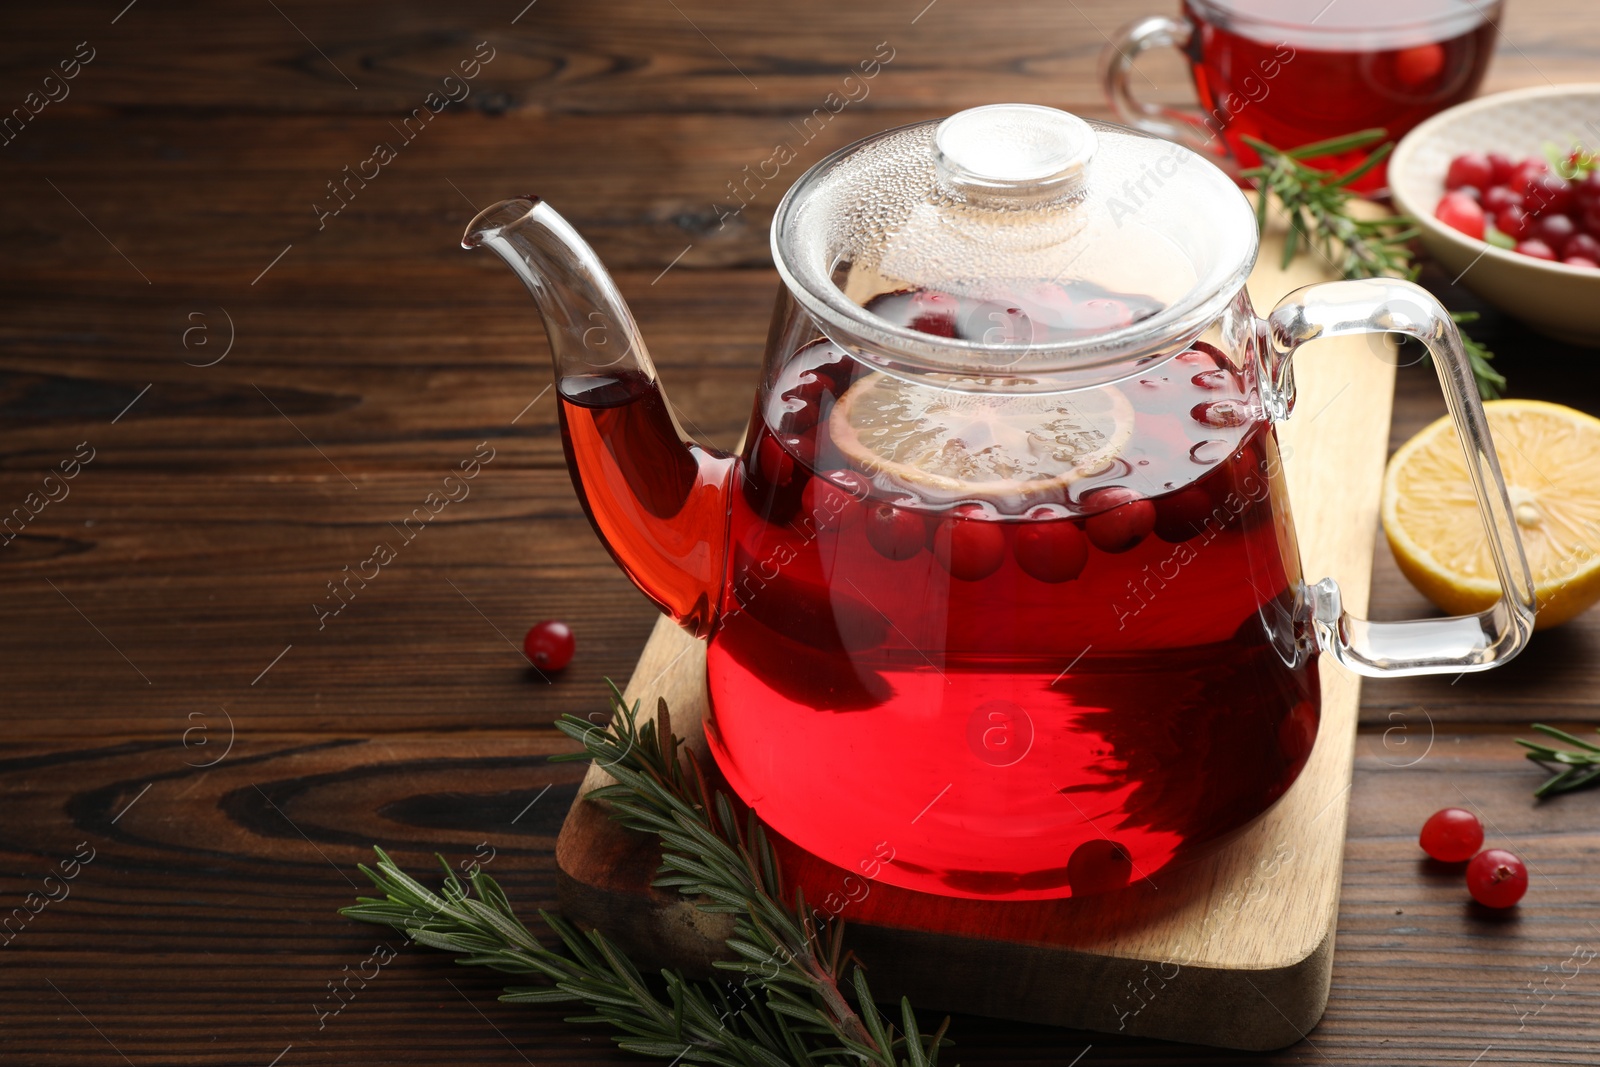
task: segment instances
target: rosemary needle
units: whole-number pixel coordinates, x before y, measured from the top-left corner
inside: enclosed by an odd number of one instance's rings
[[[697,763],[672,733],[666,703],[658,702],[658,719],[639,725],[637,703],[629,708],[612,686],[613,718],[606,728],[568,714],[556,726],[584,750],[557,760],[592,759],[606,767],[616,782],[592,792],[624,826],[657,835],[664,853],[655,886],[675,888],[704,911],[732,916],[731,959],[715,963],[730,981],[692,980],[671,969],[649,978],[600,930],[581,931],[557,914],[537,913],[565,951],[548,947],[521,922],[497,882],[475,866],[465,885],[445,862],[444,888],[437,894],[403,872],[381,848],[374,868],[360,867],[383,895],[359,900],[340,914],[402,931],[421,944],[456,953],[460,962],[542,981],[538,985],[510,987],[501,999],[515,1003],[581,1003],[591,1014],[568,1017],[571,1022],[610,1025],[619,1047],[645,1056],[722,1067],[937,1067],[948,1021],[924,1037],[908,1001],[902,999],[898,1029],[875,1005],[863,970],[842,946],[843,924],[807,907],[802,893],[786,906],[784,881],[764,829],[751,813],[741,824],[728,797],[709,791]]]
[[[1541,798],[1575,791],[1600,782],[1600,748],[1557,728],[1535,722],[1531,728],[1576,747],[1570,749],[1558,748],[1540,741],[1515,740],[1527,750],[1526,757],[1552,772],[1552,776],[1534,790],[1535,796]]]
[[[1413,218],[1395,215],[1372,219],[1356,218],[1349,209],[1355,195],[1348,187],[1388,157],[1394,146],[1391,141],[1375,148],[1361,165],[1343,174],[1312,167],[1304,160],[1343,153],[1375,144],[1388,136],[1384,129],[1370,129],[1284,151],[1249,136],[1243,139],[1260,156],[1261,164],[1241,172],[1259,190],[1257,220],[1264,233],[1267,225],[1269,198],[1277,201],[1289,223],[1282,265],[1286,267],[1301,250],[1310,249],[1323,257],[1342,278],[1399,277],[1414,281],[1417,271],[1410,242],[1420,233]],[[1482,398],[1498,397],[1506,379],[1492,367],[1493,352],[1461,331],[1462,341]],[[1477,320],[1475,311],[1451,313],[1458,327]]]

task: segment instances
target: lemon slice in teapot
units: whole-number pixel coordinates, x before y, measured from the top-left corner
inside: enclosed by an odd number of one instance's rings
[[[870,474],[933,502],[979,498],[1013,506],[1041,498],[1057,497],[1075,480],[1104,472],[1133,436],[1135,414],[1127,398],[1114,387],[1055,394],[1000,394],[978,391],[991,383],[979,377],[951,381],[952,389],[916,384],[879,372],[858,379],[833,407],[828,428],[834,443],[847,458]]]

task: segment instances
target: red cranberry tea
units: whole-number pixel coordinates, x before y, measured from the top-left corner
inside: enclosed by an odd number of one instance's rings
[[[1285,647],[1297,567],[1273,432],[1252,403],[1253,383],[1205,343],[1119,385],[1064,394],[1002,397],[931,389],[863,368],[829,343],[817,340],[788,360],[752,426],[732,507],[728,592],[709,652],[716,756],[735,787],[776,829],[848,869],[893,850],[880,876],[899,885],[950,894],[1016,899],[1106,891],[1142,877],[1253,819],[1292,783],[1312,747],[1317,725],[1314,670]],[[885,294],[868,305],[877,314],[938,336],[965,338],[1002,326],[1042,340],[1103,331],[1154,313],[1154,303],[1073,282],[1000,307],[922,291]],[[658,478],[679,498],[695,472],[662,469]]]
[[[1235,157],[1246,167],[1259,161],[1242,137],[1249,136],[1283,149],[1381,126],[1395,141],[1426,118],[1473,95],[1481,82],[1494,49],[1498,4],[1468,0],[1288,0],[1185,0],[1184,12],[1195,28],[1189,49],[1195,83],[1204,111],[1214,119]],[[1312,162],[1345,171],[1364,161],[1366,148],[1343,156]],[[1359,191],[1374,191],[1387,184],[1381,164],[1354,184]]]

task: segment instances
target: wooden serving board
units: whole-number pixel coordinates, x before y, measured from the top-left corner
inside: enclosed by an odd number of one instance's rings
[[[1274,809],[1217,855],[1108,897],[1038,902],[986,902],[931,896],[874,883],[866,897],[843,908],[848,943],[868,968],[876,995],[909,998],[919,1007],[1245,1049],[1274,1049],[1297,1041],[1319,1021],[1327,1003],[1359,694],[1358,679],[1324,657],[1320,664],[1323,693],[1321,729],[1312,756],[1298,781]],[[1338,578],[1349,610],[1363,614],[1367,605],[1395,367],[1388,344],[1377,336],[1326,341],[1304,348],[1297,363],[1298,400],[1293,418],[1278,428],[1307,580]],[[648,888],[659,859],[653,841],[620,828],[583,795],[608,778],[593,766],[558,838],[559,898],[565,915],[602,928],[641,961],[705,972],[712,959],[725,956],[726,916],[708,916],[677,895]],[[704,646],[663,617],[650,637],[625,694],[648,710],[665,697],[676,733],[701,746],[707,701]],[[1315,257],[1300,256],[1287,272],[1279,269],[1282,241],[1269,236],[1249,285],[1259,314],[1295,288],[1331,278]],[[814,901],[840,889],[846,873],[787,845],[783,869]]]

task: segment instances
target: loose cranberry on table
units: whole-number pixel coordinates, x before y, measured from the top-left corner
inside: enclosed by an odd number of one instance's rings
[[[1527,869],[1523,861],[1513,853],[1499,849],[1488,849],[1476,855],[1467,866],[1466,879],[1469,892],[1476,901],[1490,908],[1507,908],[1516,904],[1526,892],[1528,881]]]
[[[575,640],[571,630],[565,623],[548,619],[529,629],[524,642],[524,653],[533,665],[542,670],[558,671],[566,667],[572,659],[575,651]]]
[[[1446,808],[1435,813],[1424,823],[1419,836],[1419,845],[1430,857],[1441,862],[1456,863],[1467,861],[1478,852],[1485,837],[1481,823],[1473,813],[1459,808]]]

